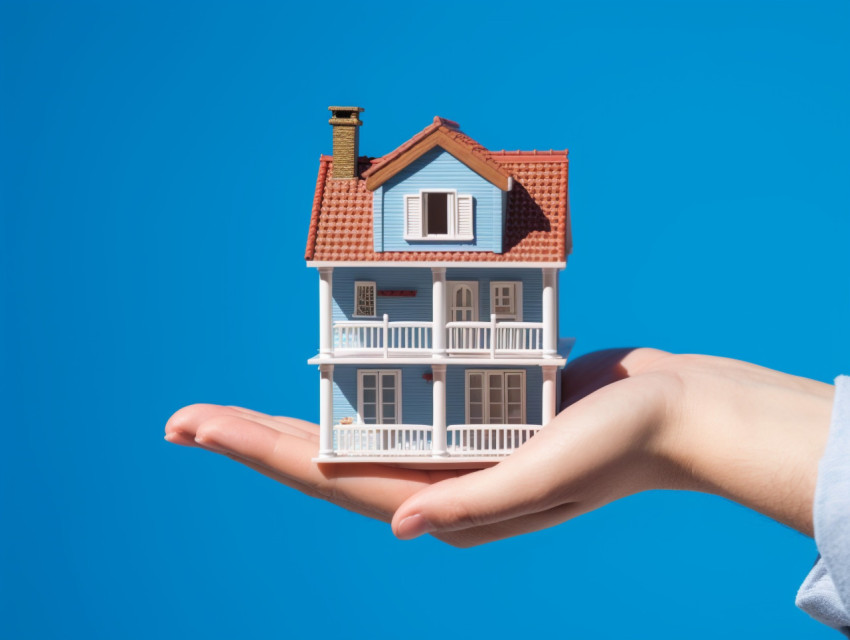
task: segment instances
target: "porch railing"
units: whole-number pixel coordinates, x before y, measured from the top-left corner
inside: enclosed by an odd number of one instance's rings
[[[338,456],[430,456],[432,452],[432,427],[427,425],[377,425],[352,424],[334,426],[334,450]],[[479,424],[475,425],[452,425],[447,428],[447,450],[450,456],[507,456],[530,439],[541,429],[541,425],[519,425]]]
[[[342,352],[369,352],[373,353],[406,352],[429,352],[432,347],[432,322],[404,321],[390,322],[386,313],[380,321],[336,321],[333,326],[334,338],[334,350]]]
[[[493,357],[499,354],[521,355],[543,353],[543,322],[520,322],[506,321],[498,322],[493,314],[489,322],[450,322],[446,324],[448,333],[447,347],[449,352],[478,353],[488,353]]]
[[[448,451],[450,455],[488,455],[497,456],[510,454],[536,434],[542,427],[538,425],[501,425],[455,425],[449,426],[447,431]]]
[[[431,426],[423,425],[406,425],[402,424],[380,425],[351,424],[335,426],[335,453],[342,456],[386,456],[390,455],[421,456],[431,455]]]

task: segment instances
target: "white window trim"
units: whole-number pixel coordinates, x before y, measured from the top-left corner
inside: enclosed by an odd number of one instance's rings
[[[502,317],[498,319],[520,322],[523,320],[523,285],[522,281],[491,281],[490,286],[490,310],[491,314],[496,313],[495,308],[495,290],[497,286],[513,285],[513,291],[514,299],[513,301],[515,313],[510,317]]]
[[[447,298],[445,307],[447,316],[447,322],[454,321],[452,312],[454,296],[457,286],[464,285],[470,287],[472,292],[473,312],[473,321],[480,321],[479,292],[479,281],[460,281],[446,280],[446,294]]]
[[[377,317],[377,295],[376,282],[372,281],[354,281],[354,297],[353,302],[352,317],[359,318],[373,318]],[[358,307],[358,287],[371,287],[373,293],[374,313],[370,315],[362,315],[357,313]]]
[[[527,424],[526,381],[526,371],[522,369],[468,369],[465,373],[465,424],[470,425],[470,385],[469,380],[471,374],[483,374],[485,382],[482,387],[482,408],[485,413],[482,417],[484,421],[483,424],[491,424],[489,421],[489,384],[487,384],[487,374],[499,373],[503,375],[516,373],[521,374],[521,397],[522,409],[521,422],[516,424]],[[507,385],[504,386],[505,398],[505,409],[507,402]],[[507,421],[503,424],[508,425]]]
[[[376,419],[378,419],[377,425],[382,425],[383,416],[382,407],[382,387],[380,383],[381,376],[387,374],[393,374],[395,378],[396,399],[395,402],[396,424],[403,425],[402,414],[402,378],[400,369],[357,369],[357,424],[364,424],[363,415],[363,376],[372,374],[377,375],[378,383],[377,387],[376,408]]]
[[[458,197],[470,197],[470,204],[473,209],[470,213],[473,217],[471,226],[474,230],[474,198],[468,194],[458,194],[456,189],[427,188],[419,190],[418,194],[420,210],[420,235],[413,235],[407,227],[408,201],[412,194],[404,195],[404,202],[405,231],[403,238],[408,241],[427,242],[452,241],[474,241],[474,233],[461,235],[458,230],[459,225],[458,212]],[[445,193],[452,194],[451,202],[447,214],[447,227],[450,233],[444,234],[428,234],[424,233],[427,223],[427,213],[425,209],[425,193]]]

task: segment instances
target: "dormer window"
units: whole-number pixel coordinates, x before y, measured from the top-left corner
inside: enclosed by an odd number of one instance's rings
[[[474,239],[473,228],[473,197],[468,194],[459,194],[454,190],[422,190],[417,194],[408,194],[404,196],[405,218],[405,239],[419,241],[470,241]]]

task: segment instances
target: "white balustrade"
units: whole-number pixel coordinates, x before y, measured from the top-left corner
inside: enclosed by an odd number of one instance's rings
[[[430,352],[432,345],[432,322],[405,321],[390,322],[385,314],[382,320],[372,321],[338,321],[333,324],[333,340],[335,352],[382,352],[386,355],[389,351],[398,352]]]
[[[448,427],[448,451],[450,455],[490,455],[495,456],[508,455],[530,439],[543,427],[539,425],[485,424],[476,425],[453,425]]]
[[[386,315],[380,320],[337,321],[333,325],[333,352],[344,354],[357,353],[391,354],[429,354],[434,347],[433,322],[411,321],[390,321]],[[496,321],[494,316],[489,322],[450,322],[446,324],[448,352],[452,354],[489,354],[491,358],[501,355],[538,355],[543,353],[543,323],[531,322]]]
[[[376,425],[352,424],[350,425],[338,425],[334,428],[335,442],[334,450],[337,456],[390,456],[394,455],[415,456],[431,456],[431,426],[423,425]]]

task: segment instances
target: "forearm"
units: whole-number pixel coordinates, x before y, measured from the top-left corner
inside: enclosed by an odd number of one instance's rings
[[[687,371],[681,410],[671,418],[664,450],[679,471],[680,488],[714,493],[735,501],[771,517],[807,535],[813,535],[812,507],[819,462],[827,440],[834,389],[831,385],[789,375],[745,363],[719,359],[703,359]]]

